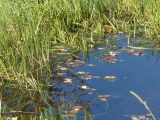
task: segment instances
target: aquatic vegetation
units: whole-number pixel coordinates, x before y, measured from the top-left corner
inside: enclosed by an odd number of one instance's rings
[[[131,29],[132,31],[132,33],[139,33],[139,34],[143,33],[144,36],[154,36],[158,37],[159,35],[158,24],[159,26],[159,14],[160,14],[158,10],[159,8],[159,3],[160,1],[154,0],[145,0],[141,1],[135,0],[137,1],[127,0],[122,0],[117,2],[117,8],[119,9],[115,9],[115,12],[119,14],[114,14],[119,16],[118,17],[122,24],[122,29],[128,29],[128,31],[129,33]],[[127,10],[128,12],[125,11]]]
[[[71,73],[63,72],[67,71],[74,73],[73,68],[83,66],[86,60],[81,60],[78,54],[81,51],[88,51],[100,44],[104,44],[108,47],[109,42],[108,38],[104,37],[106,33],[114,34],[121,30],[135,37],[136,33],[150,38],[154,37],[155,38],[151,41],[158,50],[160,44],[159,37],[160,32],[159,29],[159,1],[155,0],[132,1],[122,0],[118,1],[114,0],[41,0],[9,1],[11,0],[0,0],[0,69],[0,105],[0,115],[8,116],[8,112],[14,115],[28,112],[28,109],[33,114],[40,115],[46,111],[59,108],[53,104],[53,102],[57,96],[63,96],[64,92],[54,84],[58,84],[62,82],[69,86],[74,83],[74,79],[69,78],[64,76]],[[86,80],[90,80],[94,78],[101,78],[98,76],[93,76],[86,72],[79,71],[72,76],[78,77],[80,82],[85,83]],[[98,59],[105,60],[109,63],[116,63],[116,57],[119,53],[110,50],[107,54],[104,54]],[[84,84],[80,85],[78,83],[79,88],[83,90],[89,90],[94,91],[94,88],[88,87]],[[72,112],[67,113],[75,117],[74,113],[79,110],[73,106],[69,108]],[[127,51],[130,53],[139,56],[144,54],[140,51]],[[60,103],[65,104],[64,100],[60,100]],[[95,64],[88,64],[91,68]],[[54,93],[58,94],[52,97],[50,96]],[[53,82],[52,78],[57,77],[54,82]],[[141,44],[145,44],[144,40]],[[103,50],[106,48],[98,48]],[[66,104],[62,109],[66,107]]]

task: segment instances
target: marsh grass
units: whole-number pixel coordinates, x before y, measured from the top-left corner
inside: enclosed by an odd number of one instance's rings
[[[160,6],[159,6],[160,1],[154,0],[141,0],[143,1],[136,0],[132,1],[132,0],[122,0],[117,2],[117,9],[115,9],[116,15],[118,15],[117,17],[122,24],[122,28],[125,30],[128,30],[126,29],[133,31],[133,32],[136,31],[136,33],[141,34],[145,36],[151,37],[155,36],[155,37],[159,36],[160,32],[158,29],[159,23],[159,14],[160,14],[159,10]],[[126,12],[127,11],[129,12]]]
[[[51,1],[47,0],[43,1],[37,0],[28,0],[24,1],[20,0],[16,2],[14,1],[7,1],[1,0],[0,3],[0,40],[0,70],[1,98],[0,103],[1,101],[2,105],[0,109],[2,116],[8,116],[8,112],[14,116],[22,113],[26,113],[28,110],[34,113],[41,114],[42,108],[48,108],[52,107],[49,102],[51,100],[47,92],[49,87],[49,83],[53,76],[56,76],[52,73],[58,69],[55,68],[51,68],[50,64],[54,64],[56,63],[50,63],[56,61],[57,58],[52,59],[52,57],[56,51],[62,48],[72,48],[76,51],[82,50],[87,51],[88,49],[88,44],[93,43],[95,39],[99,39],[103,33],[102,24],[101,12],[103,12],[105,8],[104,3],[97,0],[81,1],[83,0],[53,0]],[[31,106],[36,106],[33,111]]]

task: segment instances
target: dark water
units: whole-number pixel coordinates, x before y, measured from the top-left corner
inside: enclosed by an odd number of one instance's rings
[[[133,91],[139,95],[143,100],[147,102],[148,107],[149,107],[156,118],[160,118],[160,63],[158,60],[158,55],[153,55],[158,51],[147,51],[149,50],[142,51],[143,55],[141,56],[136,56],[132,54],[129,54],[126,50],[122,50],[117,56],[114,64],[108,63],[107,61],[103,61],[99,60],[99,53],[97,56],[92,54],[96,51],[89,53],[89,60],[81,67],[75,68],[76,72],[80,71],[89,72],[93,76],[98,76],[101,78],[93,78],[90,80],[85,81],[90,87],[94,88],[101,94],[107,94],[112,95],[107,98],[108,106],[106,109],[106,102],[98,102],[100,107],[96,108],[96,107],[91,110],[96,114],[94,120],[131,120],[131,116],[136,115],[145,115],[149,113],[142,103],[129,92]],[[127,39],[123,35],[119,34],[117,41],[120,41],[116,43],[117,46],[121,46],[122,48],[127,45]],[[103,78],[108,75],[109,76],[116,76],[117,79],[107,80]],[[86,99],[90,99],[90,96],[85,95]],[[103,54],[110,52],[103,50]],[[96,65],[92,67],[90,64]],[[101,50],[97,50],[98,52]]]

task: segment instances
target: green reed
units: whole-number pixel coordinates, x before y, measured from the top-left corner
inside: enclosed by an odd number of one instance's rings
[[[160,1],[156,0],[143,0],[141,1],[137,0],[131,1],[133,0],[122,0],[117,2],[117,9],[113,10],[117,13],[118,20],[122,22],[123,24],[123,29],[126,30],[126,27],[129,27],[129,30],[135,30],[137,34],[141,34],[147,37],[147,36],[150,37],[156,36],[155,37],[159,36],[160,32],[158,28],[159,24],[159,17],[160,13],[159,10],[160,4],[159,6]]]
[[[103,33],[102,24],[103,20],[102,18],[103,12],[106,9],[105,2],[100,2],[97,0],[89,0],[84,1],[80,0],[56,0],[52,1],[46,0],[47,1],[33,0],[24,0],[26,1],[19,0],[18,2],[12,1],[5,1],[1,0],[1,7],[0,15],[2,16],[0,19],[0,56],[0,71],[1,69],[0,77],[6,81],[15,81],[22,85],[24,83],[27,81],[36,90],[37,80],[41,78],[40,74],[44,73],[44,69],[49,75],[51,71],[49,66],[50,56],[53,51],[55,46],[64,47],[68,47],[79,50],[88,50],[88,44],[95,43],[95,36],[98,40]]]
[[[76,51],[81,49],[87,51],[88,49],[88,44],[94,43],[93,39],[93,34],[97,39],[102,37],[100,34],[103,34],[101,13],[104,9],[103,3],[96,0],[54,0],[53,1],[47,0],[31,0],[7,1],[1,0],[0,3],[0,43],[0,81],[2,93],[2,98],[1,103],[3,103],[0,111],[6,111],[0,113],[7,116],[4,112],[8,112],[8,109],[14,109],[17,111],[26,111],[29,104],[33,103],[36,107],[35,112],[39,113],[38,110],[44,107],[51,107],[48,101],[49,97],[46,93],[48,86],[47,86],[53,75],[52,72],[57,70],[52,68],[51,68],[50,64],[56,64],[51,62],[54,54],[56,50],[67,47],[75,49]],[[4,97],[7,92],[10,96],[10,98]],[[12,107],[13,102],[16,106]],[[5,101],[11,101],[9,102],[3,102]],[[16,98],[20,98],[17,100]]]

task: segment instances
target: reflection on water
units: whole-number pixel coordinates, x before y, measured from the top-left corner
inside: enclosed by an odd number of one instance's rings
[[[65,117],[70,120],[74,119],[75,115],[77,119],[84,119],[85,116],[87,119],[102,120],[131,120],[131,117],[140,115],[141,118],[148,117],[146,118],[151,118],[147,110],[129,91],[133,91],[138,94],[141,98],[147,102],[147,104],[157,119],[160,118],[159,111],[160,113],[160,75],[159,73],[160,69],[159,56],[159,51],[153,50],[148,50],[142,47],[139,47],[140,43],[138,38],[136,38],[136,42],[131,41],[128,48],[128,39],[124,34],[120,33],[115,37],[109,45],[103,45],[99,46],[92,50],[88,53],[84,59],[85,53],[79,53],[79,55],[72,55],[69,59],[60,60],[58,63],[58,72],[56,72],[54,77],[49,82],[48,86],[43,86],[44,91],[49,90],[41,94],[35,91],[29,93],[33,98],[32,102],[28,102],[25,106],[29,105],[22,110],[29,110],[30,114],[38,113],[38,107],[48,110],[48,107],[57,108],[57,106],[61,106],[62,114]],[[11,107],[18,103],[20,100],[23,101],[30,99],[30,97],[24,95],[27,93],[19,93],[19,91],[15,92],[16,86],[9,91],[13,91],[13,98],[17,98],[17,103],[12,101],[8,103]],[[7,95],[3,98],[5,102],[9,99],[6,91],[4,95]],[[20,99],[19,94],[26,96]],[[17,108],[17,112],[20,108]]]
[[[114,43],[110,45],[110,50],[108,50],[108,45],[106,49],[104,46],[95,48],[89,52],[89,56],[87,61],[81,61],[81,57],[77,60],[68,60],[65,64],[66,70],[61,70],[59,74],[62,74],[62,71],[66,71],[61,80],[66,83],[61,86],[68,95],[64,97],[75,105],[85,107],[89,112],[89,113],[94,115],[94,120],[106,120],[104,119],[113,120],[130,120],[132,115],[142,115],[144,117],[152,118],[151,117],[146,109],[129,91],[133,91],[138,94],[141,98],[147,102],[147,104],[157,119],[160,118],[159,111],[160,113],[160,86],[160,75],[159,73],[160,69],[159,60],[158,62],[159,55],[158,51],[147,50],[140,48],[135,49],[131,47],[124,47],[128,45],[127,39],[123,34],[119,34]],[[80,117],[78,113],[76,118]],[[81,53],[79,56],[83,55]],[[68,84],[67,81],[67,77],[68,79]],[[64,67],[64,63],[62,66]]]

